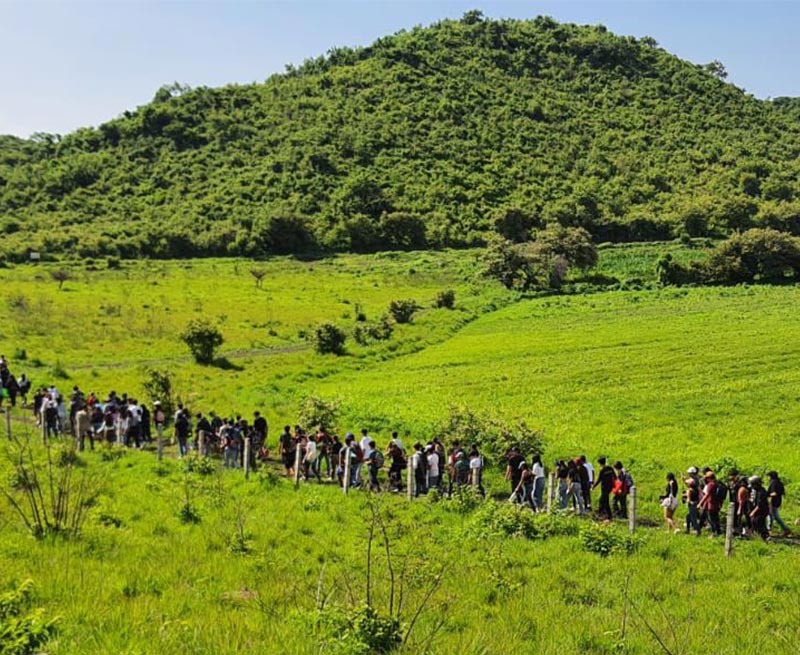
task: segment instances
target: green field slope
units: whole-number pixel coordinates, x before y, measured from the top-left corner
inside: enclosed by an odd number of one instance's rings
[[[587,226],[599,242],[667,239],[686,230],[690,235],[721,234],[753,224],[798,231],[798,164],[800,129],[793,100],[760,101],[724,81],[724,68],[684,62],[659,47],[654,39],[616,36],[601,26],[562,25],[544,16],[530,21],[485,19],[472,11],[461,20],[448,20],[382,38],[365,48],[336,47],[260,84],[207,88],[163,87],[150,102],[100,126],[63,136],[38,134],[28,140],[0,137],[0,253],[11,259],[23,258],[30,247],[52,255],[176,257],[297,252],[322,249],[368,251],[377,249],[459,246],[481,243],[494,228],[496,218],[513,207],[520,210],[529,228],[548,222]]]

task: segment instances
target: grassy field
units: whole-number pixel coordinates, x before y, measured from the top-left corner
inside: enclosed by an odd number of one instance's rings
[[[306,394],[341,400],[341,431],[369,427],[383,444],[391,427],[424,439],[459,405],[484,415],[523,419],[546,434],[546,461],[580,452],[626,460],[638,484],[643,521],[656,526],[665,471],[723,462],[756,471],[777,467],[788,484],[787,519],[800,516],[798,432],[800,321],[796,311],[798,287],[619,291],[524,300],[478,277],[474,253],[406,254],[310,261],[271,261],[264,291],[256,290],[245,261],[125,265],[124,270],[80,273],[59,292],[45,268],[20,267],[1,271],[0,301],[6,309],[0,352],[26,351],[34,382],[47,382],[56,361],[71,375],[57,384],[139,392],[143,367],[152,361],[174,370],[179,394],[203,409],[264,409],[273,426],[293,421],[299,400]],[[188,473],[170,457],[159,467],[150,453],[131,452],[114,459],[98,453],[81,454],[82,470],[97,480],[99,491],[80,539],[31,538],[6,504],[0,505],[0,592],[31,578],[36,586],[34,605],[60,620],[60,633],[47,649],[54,653],[364,653],[334,624],[364,602],[370,507],[366,493],[343,496],[335,486],[302,485],[297,491],[270,472],[244,480],[241,472]],[[445,567],[403,650],[408,653],[630,654],[765,651],[794,654],[800,641],[800,565],[792,543],[739,543],[731,559],[724,559],[721,542],[644,528],[629,542],[621,525],[605,530],[565,516],[527,521],[499,502],[473,507],[453,501],[410,503],[386,494],[378,511],[388,523],[396,573],[406,560],[404,627],[411,625],[414,611]],[[389,342],[350,347],[345,357],[316,355],[299,332],[327,319],[353,329],[357,302],[372,321],[393,298],[416,298],[425,305],[413,324],[399,327]],[[188,361],[175,335],[198,312],[220,322],[232,368],[200,367]],[[382,544],[373,546],[372,602],[383,613],[388,606],[388,573]],[[599,269],[620,278],[640,277],[625,249],[602,249]],[[442,288],[456,289],[456,310],[433,309],[431,300]],[[489,489],[500,498],[506,486],[493,471]],[[592,551],[605,540],[618,546],[607,558]],[[188,501],[200,522],[181,520]],[[642,255],[657,260],[657,246],[645,246]]]

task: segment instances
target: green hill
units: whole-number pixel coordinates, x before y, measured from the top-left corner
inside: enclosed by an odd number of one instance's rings
[[[472,11],[457,21],[449,20],[382,38],[364,49],[335,48],[261,84],[189,89],[176,86],[160,88],[152,102],[94,129],[83,129],[63,137],[40,134],[26,140],[0,136],[0,255],[17,260],[31,247],[53,254],[178,257],[334,250],[360,250],[479,245],[507,213],[525,230],[550,221],[587,226],[598,241],[629,241],[724,233],[750,225],[767,225],[800,232],[799,169],[800,135],[796,100],[760,101],[724,81],[724,70],[717,64],[698,66],[667,53],[651,38],[618,37],[601,27],[560,24],[545,16],[530,21],[486,19]]]

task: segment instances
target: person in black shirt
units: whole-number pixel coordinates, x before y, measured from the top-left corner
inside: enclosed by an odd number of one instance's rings
[[[509,451],[507,455],[507,461],[506,480],[509,480],[511,484],[511,493],[513,494],[518,487],[521,477],[521,472],[520,465],[525,461],[519,450],[515,445]]]
[[[767,527],[767,518],[770,513],[770,503],[768,495],[762,484],[760,476],[753,476],[749,478],[749,482],[751,489],[751,505],[753,508],[750,513],[750,517],[752,521],[753,531],[761,536],[764,541],[769,540],[769,533]]]
[[[600,487],[601,493],[599,503],[599,511],[601,515],[605,515],[608,521],[611,521],[613,517],[610,502],[610,497],[616,478],[616,474],[613,467],[609,466],[605,457],[598,458],[599,469],[593,488]]]
[[[297,445],[292,435],[290,426],[285,426],[284,431],[279,440],[279,447],[287,477],[291,477],[294,473],[295,453]]]
[[[780,510],[782,503],[782,499],[785,494],[785,488],[776,471],[771,471],[767,474],[770,480],[767,492],[769,498],[770,508],[769,513],[771,521],[770,529],[776,523],[782,528],[784,537],[789,536],[790,531],[780,516]]]

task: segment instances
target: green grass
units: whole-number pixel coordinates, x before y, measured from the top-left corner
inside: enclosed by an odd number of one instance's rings
[[[270,261],[266,291],[257,291],[244,262],[196,261],[190,268],[168,263],[163,272],[139,264],[70,281],[60,293],[43,268],[22,267],[1,271],[0,299],[11,319],[2,325],[2,352],[23,349],[46,366],[28,370],[38,384],[58,361],[72,377],[58,384],[139,392],[142,363],[154,360],[174,368],[179,392],[199,408],[248,412],[261,407],[274,427],[293,421],[300,398],[307,394],[342,399],[341,431],[369,427],[383,445],[391,427],[425,439],[457,404],[483,414],[522,419],[545,432],[547,461],[581,452],[622,459],[629,464],[640,492],[640,514],[647,525],[661,526],[657,497],[666,471],[731,459],[747,470],[779,469],[789,486],[786,519],[798,518],[798,352],[800,348],[799,287],[622,291],[523,300],[476,276],[475,253],[407,254],[303,262]],[[302,485],[296,493],[287,482],[223,471],[207,477],[185,473],[171,453],[160,470],[151,453],[132,453],[108,462],[95,452],[80,456],[103,487],[80,538],[34,540],[6,506],[0,503],[0,592],[32,577],[36,585],[35,603],[50,617],[60,616],[60,635],[48,648],[53,653],[332,653],[352,652],[316,623],[319,592],[340,616],[364,601],[368,510],[361,492],[346,498],[333,486]],[[764,651],[793,655],[800,640],[800,564],[791,544],[737,543],[733,558],[724,559],[721,542],[641,529],[635,553],[601,557],[584,549],[580,533],[588,523],[566,518],[540,524],[538,540],[481,533],[483,509],[461,512],[451,503],[414,502],[386,495],[394,553],[409,557],[408,604],[415,607],[439,564],[448,571],[418,623],[405,653],[442,653],[649,654],[661,652],[647,623],[674,653]],[[393,298],[420,299],[427,308],[386,342],[363,347],[350,343],[346,357],[315,355],[296,331],[326,319],[353,328],[356,302],[372,320]],[[188,361],[174,335],[198,312],[219,319],[227,340],[223,350],[243,371],[198,366]],[[600,266],[622,278],[636,274],[622,249],[602,250]],[[388,583],[385,561],[375,560],[373,601],[384,608]],[[436,292],[456,288],[456,311],[431,309]],[[178,518],[187,487],[201,522],[187,525]],[[229,546],[242,515],[248,553],[236,554]],[[508,493],[498,471],[491,472],[488,485],[498,499]],[[120,306],[120,313],[93,320],[98,306]],[[280,337],[263,336],[267,310]],[[631,602],[623,638],[624,590],[627,583]],[[157,318],[136,308],[149,298]],[[0,480],[7,479],[8,463],[0,458]],[[14,296],[24,296],[29,309],[15,307]]]

